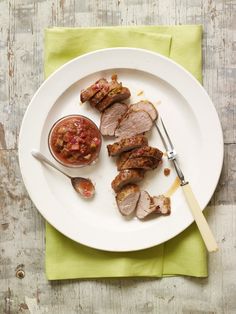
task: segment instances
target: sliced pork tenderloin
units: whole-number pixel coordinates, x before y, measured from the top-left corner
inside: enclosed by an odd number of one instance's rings
[[[130,109],[127,114],[124,115],[115,131],[115,136],[121,138],[125,138],[144,133],[148,131],[152,128],[153,124],[153,122],[150,116],[147,112],[142,110],[137,111]]]
[[[152,203],[151,207],[153,208],[155,213],[163,215],[169,215],[171,212],[171,203],[170,198],[163,195],[158,195],[160,196],[156,196],[152,197]]]
[[[122,88],[122,83],[117,82],[117,80],[111,80],[113,81],[109,82],[99,91],[90,99],[90,105],[94,107],[98,105],[112,90],[117,89],[117,90]]]
[[[102,113],[100,121],[100,130],[102,135],[105,136],[114,136],[115,130],[117,127],[122,116],[127,112],[128,108],[129,107],[125,104],[123,103],[115,103],[109,107]]]
[[[129,137],[122,139],[119,141],[109,145],[107,145],[108,153],[109,156],[117,156],[123,152],[131,150],[135,148],[138,148],[148,144],[148,142],[147,138],[143,135],[137,135],[135,136]]]
[[[136,209],[136,215],[139,219],[143,219],[152,214],[169,215],[171,212],[171,207],[170,198],[163,195],[156,196],[152,197],[145,191],[141,191],[139,200]]]
[[[118,170],[133,169],[154,170],[153,169],[157,168],[160,162],[160,160],[150,157],[138,157],[134,158],[130,158],[125,161],[119,168]]]
[[[151,157],[156,159],[161,160],[163,155],[163,152],[158,149],[158,148],[146,145],[140,148],[135,149],[130,152],[130,154],[129,158],[133,158],[142,156],[145,157]]]
[[[118,208],[122,215],[127,216],[134,212],[140,195],[140,191],[138,186],[134,184],[130,184],[125,186],[118,192],[116,196],[116,200]]]
[[[93,84],[86,89],[81,91],[80,98],[82,103],[89,100],[99,91],[105,86],[109,83],[108,82],[105,78],[102,78],[98,80]]]
[[[109,92],[108,95],[99,102],[96,107],[101,113],[103,111],[111,105],[116,102],[120,102],[125,100],[129,98],[131,94],[130,93],[129,89],[125,87],[118,87],[120,88],[116,88]]]
[[[163,154],[158,148],[155,148],[153,147],[146,145],[140,148],[134,149],[130,151],[121,153],[117,161],[117,166],[119,170],[123,164],[126,160],[130,158],[143,157],[148,157],[155,158],[161,161]]]
[[[133,150],[130,151],[121,153],[117,159],[116,162],[118,172],[119,171],[122,169],[122,165],[128,160],[131,154],[131,153]]]
[[[131,105],[130,108],[131,109],[136,111],[141,110],[146,111],[150,116],[153,121],[155,121],[157,119],[158,115],[158,113],[156,109],[152,103],[146,100],[142,100],[144,101],[138,101],[140,102]]]
[[[144,171],[140,169],[127,169],[125,170],[119,172],[119,173],[112,182],[111,185],[114,191],[117,192],[122,189],[125,185],[130,184],[134,184],[140,182],[144,177]]]
[[[139,219],[143,219],[145,218],[154,211],[156,210],[152,208],[151,207],[151,198],[147,191],[141,191],[140,194],[139,200],[136,209],[136,215]]]

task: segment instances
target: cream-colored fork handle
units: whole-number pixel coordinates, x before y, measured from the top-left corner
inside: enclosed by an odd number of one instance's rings
[[[189,183],[186,183],[188,184],[182,186],[183,191],[185,195],[187,202],[192,213],[194,220],[195,220],[202,237],[207,248],[209,252],[213,252],[218,250],[218,246],[214,237],[206,220],[204,216],[197,200],[193,192]]]

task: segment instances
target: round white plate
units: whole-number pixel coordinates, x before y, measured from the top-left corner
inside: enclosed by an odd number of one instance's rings
[[[143,222],[135,218],[129,219],[123,217],[119,212],[116,205],[114,193],[111,188],[111,182],[117,173],[114,159],[107,156],[106,145],[114,140],[104,140],[99,161],[96,165],[77,170],[64,168],[69,174],[90,177],[96,185],[96,195],[94,199],[88,201],[83,199],[73,190],[68,179],[47,166],[41,164],[31,156],[31,149],[38,149],[53,161],[47,146],[47,139],[50,128],[56,120],[68,114],[82,114],[90,118],[99,126],[100,114],[87,104],[80,104],[79,96],[81,89],[86,88],[99,78],[104,77],[109,78],[114,72],[118,74],[118,79],[131,90],[130,104],[142,99],[147,99],[154,103],[163,118],[178,153],[180,164],[187,180],[189,180],[202,208],[207,205],[216,187],[222,167],[223,155],[223,146],[222,131],[215,108],[206,92],[194,77],[183,68],[169,59],[158,54],[141,49],[121,48],[114,48],[96,51],[77,58],[69,62],[56,71],[43,83],[34,96],[25,114],[21,128],[19,142],[19,156],[20,166],[24,182],[30,196],[35,205],[48,222],[66,236],[82,244],[95,248],[110,251],[132,251],[147,248],[162,243],[178,234],[190,225],[193,220],[180,187],[172,198],[172,212],[170,216],[156,218]],[[147,190],[151,195],[157,195],[165,192],[177,176],[165,156],[163,165],[156,170],[147,173],[140,187]],[[148,135],[150,144],[164,150],[157,132],[154,128]],[[172,168],[171,174],[167,177],[162,173],[165,167]],[[142,95],[138,96],[140,91],[144,91]]]

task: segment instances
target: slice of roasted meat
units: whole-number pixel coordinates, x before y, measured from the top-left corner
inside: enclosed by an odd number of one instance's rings
[[[160,160],[154,158],[148,157],[137,157],[135,158],[130,158],[125,161],[120,167],[118,170],[132,169],[136,169],[151,170],[157,168],[160,162]]]
[[[155,212],[155,208],[151,208],[151,198],[147,191],[141,191],[140,194],[139,200],[136,209],[136,215],[139,219],[143,219],[153,212],[154,210]]]
[[[137,169],[128,169],[124,170],[119,172],[119,173],[112,182],[111,185],[114,191],[117,192],[126,185],[129,184],[133,184],[141,181],[144,177],[144,171]]]
[[[129,98],[131,94],[130,93],[129,89],[125,87],[119,87],[110,91],[105,98],[104,98],[97,104],[96,108],[100,111],[102,112],[103,111],[111,105],[116,102],[120,102],[125,100]]]
[[[163,195],[158,195],[160,196],[156,196],[152,197],[152,202],[151,207],[154,208],[154,212],[158,214],[165,215],[169,215],[171,212],[171,203],[170,198]]]
[[[152,128],[153,124],[153,122],[150,116],[147,112],[142,110],[137,111],[130,109],[127,114],[124,115],[115,131],[115,135],[116,137],[125,138],[140,134],[148,131]]]
[[[119,141],[109,145],[107,145],[108,153],[109,156],[117,156],[123,152],[131,150],[135,148],[141,147],[148,144],[148,142],[147,138],[143,135],[137,135],[135,136],[129,137],[122,139]]]
[[[138,186],[134,184],[129,184],[131,185],[127,185],[120,190],[116,196],[116,200],[118,208],[122,215],[127,216],[134,212],[140,195],[140,191]]]
[[[127,152],[123,152],[119,157],[117,161],[117,165],[118,169],[119,170],[125,161],[130,158],[143,157],[148,157],[155,158],[159,160],[161,160],[163,155],[163,153],[157,148],[152,147],[147,145],[140,147]]]
[[[102,135],[105,136],[114,136],[115,130],[118,125],[121,118],[127,111],[128,110],[128,106],[126,104],[122,103],[115,103],[112,105],[103,112],[101,116],[100,125],[100,130]]]
[[[98,105],[111,91],[116,89],[117,90],[122,88],[122,83],[117,82],[117,80],[111,80],[113,81],[109,82],[102,87],[90,100],[90,105],[94,107]]]
[[[109,83],[108,82],[105,78],[100,78],[102,79],[97,80],[94,84],[90,86],[86,89],[81,91],[80,98],[82,103],[89,100],[99,91],[105,86]]]
[[[151,214],[169,215],[171,211],[171,207],[170,198],[163,195],[156,196],[152,197],[145,191],[141,191],[139,200],[136,209],[136,215],[139,219],[143,219],[145,218]]]
[[[146,100],[144,100],[137,103],[131,105],[130,108],[135,111],[142,110],[146,111],[150,116],[153,121],[155,121],[157,119],[158,115],[158,113],[156,109],[152,103]]]

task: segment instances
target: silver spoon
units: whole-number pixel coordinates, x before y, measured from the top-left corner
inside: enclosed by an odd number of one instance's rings
[[[39,152],[35,150],[32,150],[31,153],[33,157],[34,157],[41,162],[43,162],[49,165],[58,171],[63,174],[70,179],[73,187],[74,187],[75,191],[85,198],[92,198],[95,192],[95,188],[93,184],[90,179],[85,178],[81,177],[72,177],[67,174],[59,168],[49,160],[43,155]]]

